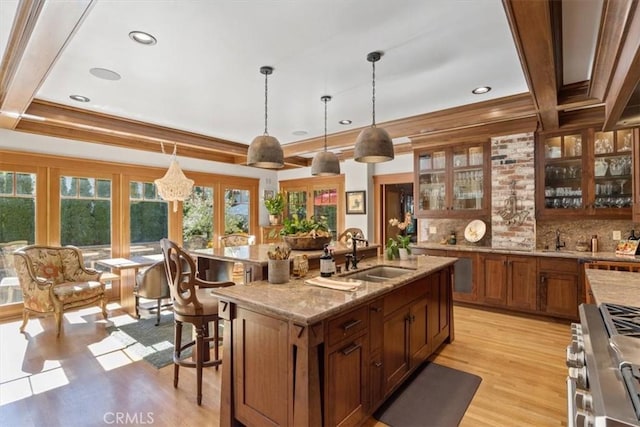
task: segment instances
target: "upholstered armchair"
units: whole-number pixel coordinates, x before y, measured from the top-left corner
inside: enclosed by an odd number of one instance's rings
[[[31,314],[42,315],[53,313],[55,317],[58,337],[61,329],[63,313],[68,310],[97,304],[101,307],[103,316],[107,318],[106,304],[107,300],[104,284],[100,282],[101,272],[84,267],[82,253],[78,248],[72,246],[56,247],[31,245],[14,252],[14,265],[24,297],[23,321],[19,331],[23,332]]]

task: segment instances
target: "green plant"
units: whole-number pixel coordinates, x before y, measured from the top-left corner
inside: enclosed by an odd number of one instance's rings
[[[266,208],[269,214],[274,215],[278,215],[282,213],[284,209],[285,205],[285,200],[284,196],[281,192],[277,192],[273,197],[265,199],[264,202]]]
[[[388,242],[386,246],[386,254],[388,259],[391,260],[399,256],[399,252],[398,243],[394,238],[389,238]]]
[[[397,240],[398,248],[402,248],[407,250],[409,254],[411,254],[411,250],[409,246],[409,245],[411,241],[411,236],[407,235],[400,234],[397,236]]]
[[[293,214],[291,218],[285,218],[283,222],[283,227],[279,234],[287,236],[309,237],[307,236],[318,237],[329,236],[328,225],[325,217],[322,216],[317,219],[313,216],[309,219],[306,218],[300,219],[297,214]]]

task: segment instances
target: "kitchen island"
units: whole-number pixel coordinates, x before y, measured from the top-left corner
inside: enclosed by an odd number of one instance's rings
[[[303,279],[292,280],[286,284],[274,285],[261,281],[211,291],[219,300],[219,313],[224,320],[223,355],[221,393],[221,426],[249,425],[254,426],[313,426],[358,425],[377,409],[441,344],[454,340],[451,291],[454,258],[427,256],[417,256],[405,261],[387,261],[383,257],[369,258],[361,263],[359,271],[382,264],[408,269],[406,274],[380,282],[362,280],[356,291],[342,291],[307,285]],[[318,271],[310,271],[306,279],[317,276]],[[336,279],[344,282],[346,273]]]
[[[197,258],[198,270],[206,280],[217,281],[230,280],[228,272],[232,269],[234,263],[242,263],[244,267],[244,283],[263,280],[267,278],[268,253],[278,246],[282,247],[287,245],[283,242],[279,245],[275,243],[201,249],[193,250],[191,254]],[[316,250],[292,251],[290,256],[291,260],[297,255],[306,255],[309,260],[309,269],[319,269],[319,258],[323,253],[323,249]],[[332,242],[330,246],[334,252],[336,263],[344,265],[345,255],[352,252],[352,248],[341,242]],[[379,244],[370,244],[365,247],[357,247],[357,255],[366,259],[376,258]]]
[[[596,270],[586,269],[585,274],[596,304],[609,303],[640,307],[640,273],[633,272],[619,271]]]

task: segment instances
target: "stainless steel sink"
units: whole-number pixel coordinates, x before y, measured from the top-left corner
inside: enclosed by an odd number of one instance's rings
[[[406,268],[384,265],[380,265],[367,269],[344,274],[341,277],[359,280],[378,282],[384,281],[414,272],[416,270]]]

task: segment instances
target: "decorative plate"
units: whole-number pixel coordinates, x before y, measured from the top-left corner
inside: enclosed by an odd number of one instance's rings
[[[470,242],[473,243],[477,242],[483,238],[485,234],[486,230],[486,224],[481,220],[476,219],[470,222],[465,229],[464,234],[465,239]]]

